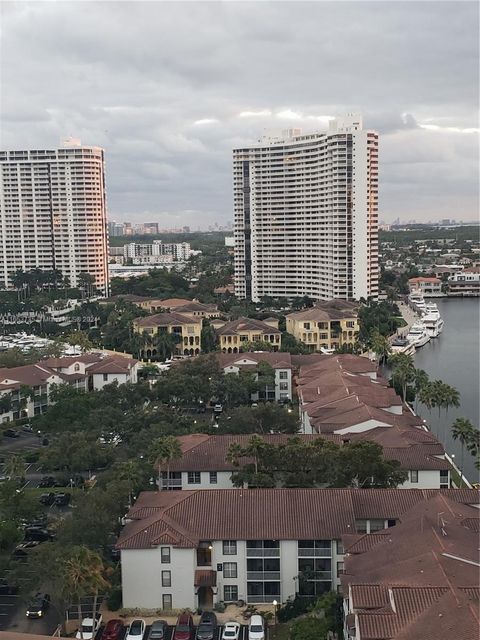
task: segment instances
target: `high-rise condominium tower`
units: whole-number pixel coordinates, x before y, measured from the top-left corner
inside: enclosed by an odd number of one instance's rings
[[[69,279],[71,286],[78,286],[80,273],[87,273],[94,277],[96,286],[105,296],[108,292],[108,253],[104,169],[104,153],[102,148],[80,146],[79,141],[69,141],[64,148],[43,150],[0,151],[0,288],[11,287],[11,275],[18,270],[27,271],[37,268],[44,270],[57,270]]]
[[[302,135],[300,130],[288,130],[278,137],[265,136],[256,144],[233,151],[235,251],[235,291],[237,296],[257,301],[263,296],[284,297],[309,296],[315,299],[357,299],[378,296],[378,250],[377,246],[378,202],[378,136],[376,132],[363,130],[361,116],[349,115],[330,122],[329,131]]]

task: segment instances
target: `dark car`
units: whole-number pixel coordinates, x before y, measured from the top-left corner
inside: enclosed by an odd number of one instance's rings
[[[168,630],[168,623],[164,620],[155,620],[152,624],[146,640],[164,640],[169,637]]]
[[[56,495],[57,494],[49,492],[51,493],[42,493],[39,499],[40,503],[47,506],[53,505],[56,499]]]
[[[34,541],[43,542],[51,540],[55,536],[51,532],[44,528],[38,527],[28,527],[25,531],[25,541]]]
[[[7,580],[3,578],[0,578],[0,595],[13,595],[17,593],[18,593],[18,587],[17,585],[13,585],[7,582]]]
[[[101,640],[119,640],[123,633],[123,628],[124,628],[122,620],[118,619],[110,619],[106,625],[101,636]]]
[[[70,493],[57,493],[55,497],[54,504],[57,506],[66,506],[69,504],[71,495]]]
[[[49,607],[50,602],[50,598],[49,594],[43,593],[37,593],[32,599],[29,604],[27,608],[26,615],[29,618],[40,618],[45,614]]]
[[[20,436],[19,432],[14,430],[15,429],[8,429],[4,431],[3,434],[5,437],[16,438],[20,437]]]
[[[194,631],[193,619],[191,615],[187,613],[183,613],[178,616],[172,640],[192,640]]]
[[[218,624],[217,619],[215,613],[210,611],[206,611],[202,613],[196,634],[196,640],[213,640],[216,634]]]
[[[50,488],[55,486],[55,478],[52,476],[43,476],[40,481],[39,483],[39,487],[44,488]]]
[[[54,487],[69,487],[70,485],[70,479],[65,476],[61,476],[56,478],[55,479]]]

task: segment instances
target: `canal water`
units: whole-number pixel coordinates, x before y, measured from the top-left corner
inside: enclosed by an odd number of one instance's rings
[[[444,442],[446,453],[455,455],[455,462],[460,466],[461,446],[451,436],[450,427],[456,418],[461,416],[470,419],[475,427],[479,428],[480,360],[479,346],[480,342],[480,298],[468,298],[458,299],[448,298],[435,299],[445,324],[441,335],[416,351],[414,358],[416,367],[427,372],[431,380],[439,379],[455,387],[461,393],[459,409],[451,408],[446,415],[443,410],[439,419],[437,408],[430,412],[422,405],[418,405],[418,412],[428,423],[436,435]],[[475,469],[473,456],[465,451],[465,475],[472,482],[478,482],[479,472]]]

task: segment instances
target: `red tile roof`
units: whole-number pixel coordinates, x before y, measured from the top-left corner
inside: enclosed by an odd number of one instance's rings
[[[134,321],[134,325],[140,327],[164,326],[177,325],[188,325],[201,323],[203,319],[183,315],[175,312],[169,313],[161,313],[152,315],[142,318],[136,318]]]
[[[355,533],[355,520],[366,518],[399,518],[413,505],[425,500],[426,494],[423,490],[409,489],[222,489],[214,490],[155,492],[142,492],[127,516],[135,521],[127,524],[120,536],[118,543],[119,548],[150,548],[166,529],[174,530],[180,539],[179,546],[195,546],[195,540],[252,539],[338,539],[344,534]],[[479,496],[476,490],[442,490],[441,494],[454,500],[478,504]]]
[[[215,330],[218,335],[239,335],[245,331],[257,331],[261,334],[278,334],[280,333],[279,329],[271,326],[259,320],[250,318],[239,318],[239,319],[226,323],[222,326],[216,329]]]

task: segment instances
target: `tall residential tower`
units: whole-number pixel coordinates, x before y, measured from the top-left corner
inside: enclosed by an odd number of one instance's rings
[[[0,151],[0,288],[11,287],[11,275],[18,270],[27,271],[37,268],[44,270],[58,270],[69,279],[71,287],[78,286],[80,273],[88,273],[95,278],[95,285],[104,295],[108,294],[108,251],[103,148],[80,146],[79,141],[69,141],[65,147],[59,149],[39,150]]]
[[[279,137],[265,136],[256,144],[233,151],[235,255],[235,292],[238,297],[258,301],[262,296],[285,297],[307,296],[317,299],[357,299],[378,296],[378,133],[363,129],[361,116],[349,115],[330,122],[328,132],[303,134],[297,129],[285,131]]]

